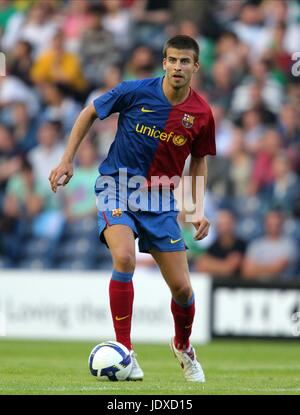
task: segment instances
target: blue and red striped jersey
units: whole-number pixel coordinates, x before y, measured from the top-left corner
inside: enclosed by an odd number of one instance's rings
[[[189,95],[184,102],[177,105],[172,105],[165,96],[162,86],[163,78],[148,79],[122,82],[113,89],[95,99],[94,104],[98,117],[104,119],[113,113],[118,112],[119,116],[117,132],[106,159],[99,165],[99,173],[103,175],[117,175],[120,168],[127,168],[128,177],[138,175],[146,178],[149,184],[152,176],[160,177],[165,176],[170,179],[174,176],[181,176],[186,159],[190,154],[197,158],[216,154],[214,119],[210,108],[206,101],[197,93],[191,89]]]

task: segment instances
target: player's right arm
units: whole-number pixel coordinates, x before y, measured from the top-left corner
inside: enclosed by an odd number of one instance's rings
[[[73,175],[73,161],[79,146],[88,131],[96,118],[97,118],[97,114],[93,102],[86,107],[82,110],[75,122],[70,134],[67,145],[61,160],[59,164],[52,170],[49,176],[50,185],[53,192],[56,192],[58,186],[65,186],[70,180]],[[60,179],[65,176],[64,180],[60,183]]]

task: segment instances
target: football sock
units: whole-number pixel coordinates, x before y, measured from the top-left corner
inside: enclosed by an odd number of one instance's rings
[[[134,295],[134,290],[132,281],[133,273],[124,273],[113,270],[112,277],[110,281],[109,287],[110,307],[116,336],[116,340],[126,346],[130,351],[132,348],[130,335],[131,329],[132,312]]]
[[[179,350],[189,350],[190,346],[189,338],[191,334],[193,321],[195,313],[195,308],[194,293],[190,299],[187,304],[182,304],[172,298],[171,306],[171,310],[173,315],[175,328],[175,336],[174,341],[175,347]]]

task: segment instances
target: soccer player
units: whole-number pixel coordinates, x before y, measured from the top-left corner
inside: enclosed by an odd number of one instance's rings
[[[95,184],[95,190],[98,197],[98,213],[99,237],[110,249],[113,262],[113,269],[109,287],[110,307],[117,341],[122,342],[131,352],[134,365],[129,380],[142,380],[144,375],[138,363],[132,347],[130,334],[134,292],[132,279],[135,268],[135,238],[139,237],[139,251],[150,253],[157,263],[172,295],[171,306],[176,334],[171,340],[171,348],[180,363],[187,381],[205,382],[205,377],[202,368],[196,357],[195,351],[189,340],[191,334],[195,310],[195,301],[190,279],[184,241],[177,220],[178,211],[174,206],[173,190],[176,184],[169,181],[169,195],[165,196],[165,187],[162,181],[152,181],[153,176],[159,179],[166,178],[181,177],[186,158],[191,154],[190,171],[192,178],[192,195],[195,202],[197,176],[207,177],[206,154],[215,155],[215,140],[214,121],[209,105],[190,86],[193,74],[199,70],[199,46],[193,38],[179,34],[167,41],[163,51],[163,65],[165,77],[122,82],[113,89],[102,95],[82,110],[73,127],[62,159],[58,165],[50,174],[49,179],[53,192],[57,191],[58,186],[67,184],[73,175],[73,159],[80,144],[96,117],[103,119],[118,111],[119,117],[117,132],[106,159],[101,164],[99,168],[100,175]],[[155,210],[137,210],[134,203],[130,206],[126,202],[132,194],[133,190],[129,184],[130,179],[137,176],[144,177],[143,189],[158,188],[159,207]],[[207,236],[210,223],[203,215],[193,222],[196,229],[195,239],[200,240]],[[119,173],[125,169],[127,174],[125,185],[127,192],[127,200],[123,200],[123,189],[117,185],[117,191],[113,194],[114,186],[103,187],[108,177],[120,186],[123,179]],[[105,195],[116,202],[113,208],[100,207]],[[164,210],[161,205],[165,198],[169,198],[172,206],[169,210]],[[148,200],[149,194],[144,199]]]

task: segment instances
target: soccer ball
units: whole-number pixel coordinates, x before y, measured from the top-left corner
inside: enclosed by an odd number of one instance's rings
[[[97,377],[98,380],[121,381],[126,380],[130,373],[132,368],[132,359],[129,350],[121,343],[114,341],[106,341],[94,347],[90,354],[88,362],[90,371],[92,375]]]

